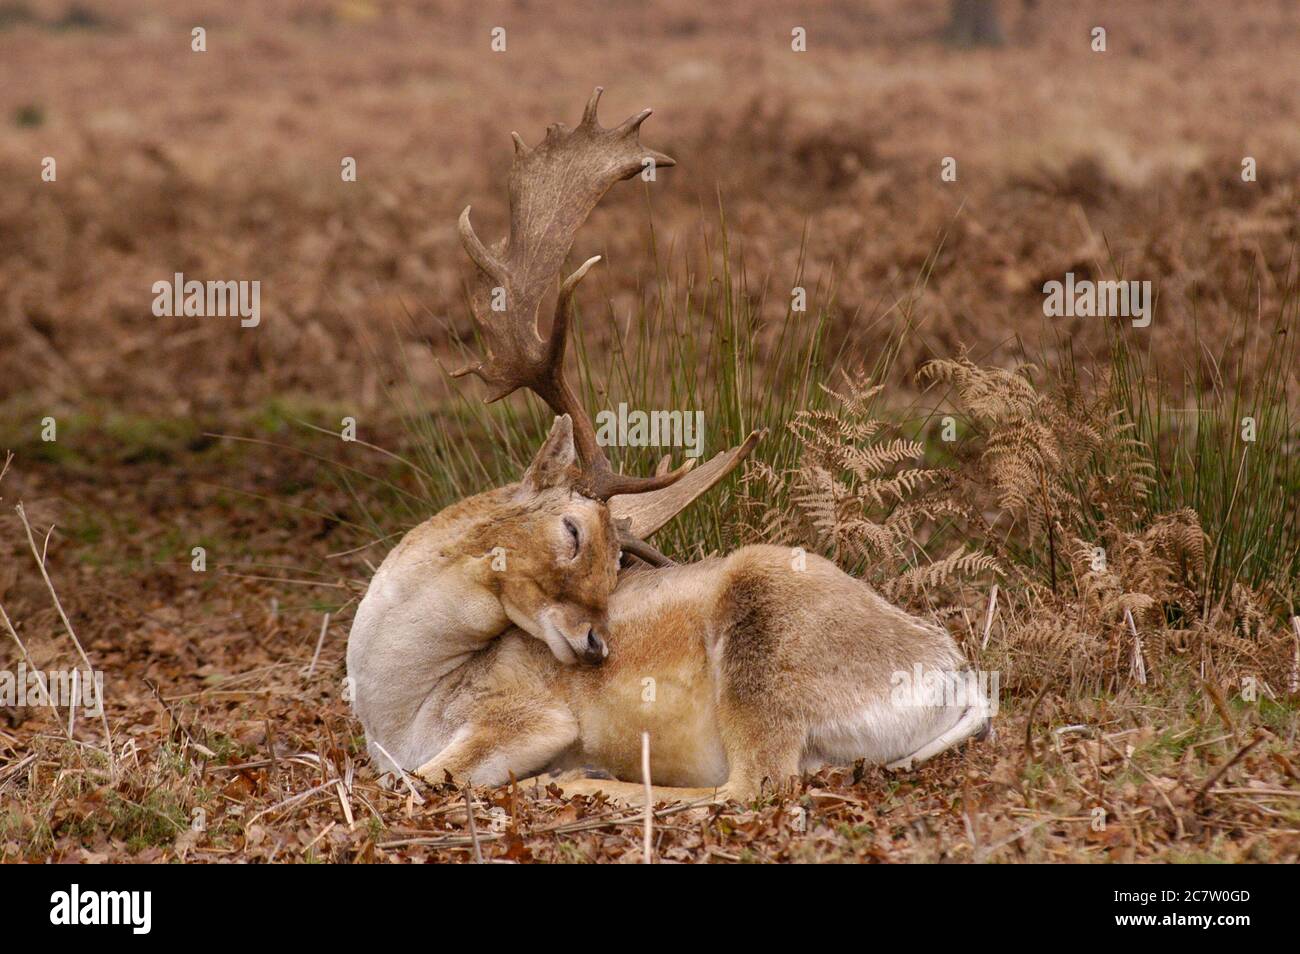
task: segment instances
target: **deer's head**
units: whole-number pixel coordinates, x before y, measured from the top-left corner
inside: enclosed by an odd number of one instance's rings
[[[526,632],[545,643],[560,662],[598,665],[607,657],[608,601],[617,581],[620,553],[619,537],[606,504],[579,493],[576,485],[579,475],[571,418],[566,415],[557,418],[548,438],[518,484],[508,488],[483,537],[498,548],[492,580],[508,619]]]
[[[543,340],[536,319],[543,297],[559,277],[577,231],[600,199],[615,182],[632,178],[652,163],[658,168],[674,166],[674,159],[639,144],[639,127],[651,113],[648,108],[612,130],[600,126],[595,115],[602,89],[596,88],[576,129],[553,123],[542,142],[530,148],[514,133],[515,156],[510,175],[510,224],[508,236],[489,248],[474,233],[467,206],[458,220],[462,243],[477,269],[469,301],[487,355],[453,374],[475,374],[490,388],[489,403],[525,387],[541,397],[559,416],[546,442],[514,492],[515,510],[507,531],[518,540],[506,548],[518,565],[501,580],[502,603],[514,623],[547,643],[561,662],[599,662],[609,652],[604,641],[605,611],[616,581],[620,551],[657,566],[672,562],[644,541],[740,463],[757,441],[758,433],[692,472],[693,459],[673,471],[666,456],[653,477],[617,474],[599,444],[593,423],[564,373],[567,332],[573,313],[575,288],[600,256],[590,258],[561,282],[550,332]]]

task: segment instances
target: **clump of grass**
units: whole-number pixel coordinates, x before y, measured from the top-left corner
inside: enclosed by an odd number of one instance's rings
[[[135,854],[147,847],[168,846],[174,842],[178,834],[187,830],[187,820],[184,806],[175,791],[159,788],[142,795],[138,801],[117,792],[109,792],[107,796],[107,836],[125,840],[129,852]]]
[[[1298,420],[1291,403],[1295,386],[1297,294],[1296,262],[1291,262],[1277,314],[1265,315],[1245,304],[1239,310],[1242,343],[1221,342],[1217,348],[1194,329],[1181,381],[1163,381],[1148,353],[1140,352],[1118,335],[1112,339],[1111,381],[1120,407],[1129,417],[1135,437],[1148,448],[1155,473],[1149,500],[1149,513],[1189,508],[1197,514],[1210,542],[1199,592],[1206,606],[1226,603],[1239,586],[1267,594],[1281,615],[1295,615],[1300,588],[1300,469]],[[1183,408],[1169,405],[1170,393],[1187,395]],[[1254,359],[1256,371],[1249,375],[1245,367]]]

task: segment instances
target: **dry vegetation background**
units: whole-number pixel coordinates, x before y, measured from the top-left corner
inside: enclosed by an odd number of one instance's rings
[[[553,120],[575,121],[592,86],[604,85],[603,121],[654,106],[645,141],[679,160],[650,190],[616,188],[579,235],[577,253],[607,255],[588,283],[622,316],[636,309],[652,276],[650,231],[667,267],[699,271],[717,254],[719,209],[748,274],[778,290],[754,306],[779,314],[800,261],[811,283],[834,288],[828,332],[870,359],[897,331],[901,300],[918,328],[901,343],[899,381],[966,348],[982,364],[1012,367],[1024,350],[1050,358],[1070,338],[1085,369],[1107,346],[1098,320],[1042,320],[1042,282],[1064,275],[1148,278],[1159,291],[1159,317],[1141,340],[1157,364],[1210,380],[1215,367],[1191,348],[1192,330],[1229,351],[1246,340],[1241,301],[1276,315],[1294,282],[1300,155],[1300,12],[1289,2],[1001,3],[1007,44],[995,50],[955,50],[941,41],[946,3],[873,0],[845,3],[255,2],[0,2],[0,446],[17,454],[0,488],[0,600],[42,666],[70,665],[71,646],[11,505],[23,499],[38,545],[51,524],[47,563],[70,621],[108,682],[113,771],[95,754],[96,726],[83,722],[70,742],[45,709],[0,712],[0,857],[69,860],[466,860],[472,849],[460,795],[380,789],[338,691],[351,599],[378,558],[357,552],[356,495],[309,458],[206,436],[214,431],[269,437],[298,415],[332,426],[344,412],[362,420],[365,440],[406,450],[411,438],[385,400],[385,383],[407,375],[436,406],[444,392],[434,361],[469,324],[455,217],[471,201],[480,235],[504,228],[510,130],[534,141]],[[998,739],[900,778],[849,769],[810,779],[799,799],[806,831],[785,802],[664,815],[658,850],[664,860],[1296,860],[1300,836],[1294,705],[1247,706],[1193,668],[1147,690],[1089,696],[1027,683],[1005,708]],[[477,804],[482,850],[490,856],[544,860],[639,860],[639,831],[611,807],[498,791]],[[190,278],[261,280],[263,324],[152,317],[150,285],[179,270]],[[978,640],[984,588],[948,623]],[[1275,632],[1266,668],[1280,692],[1290,643]],[[1031,599],[994,629],[994,647],[1025,627]],[[200,578],[189,571],[190,547],[204,544],[217,571]],[[489,29],[507,27],[508,53],[488,52]],[[808,28],[808,53],[789,52],[791,26]],[[958,158],[959,182],[939,182],[941,157]],[[1092,53],[1087,31],[1105,25],[1110,51]],[[190,53],[189,30],[206,27],[209,53]],[[61,422],[56,445],[38,440],[45,415]],[[41,157],[57,157],[58,183],[40,182]],[[359,181],[340,182],[340,157],[356,157]],[[1240,181],[1245,155],[1258,160],[1259,181]],[[0,656],[14,670],[20,654],[6,636]],[[1107,808],[1106,830],[1090,826],[1094,806]],[[1061,652],[1048,635],[1032,652]]]
[[[1250,263],[1283,269],[1293,237],[1300,134],[1293,95],[1300,77],[1295,9],[1286,3],[1004,3],[1007,48],[956,53],[935,41],[947,15],[943,2],[806,4],[468,3],[122,3],[6,3],[0,112],[6,119],[0,153],[4,317],[0,397],[38,390],[44,400],[91,394],[156,412],[222,409],[296,389],[349,400],[370,394],[346,324],[423,309],[464,322],[455,216],[472,199],[484,235],[503,226],[510,129],[535,139],[552,120],[574,122],[591,85],[605,85],[604,117],[627,115],[649,103],[659,112],[646,133],[681,164],[652,191],[661,244],[694,249],[720,195],[751,272],[788,280],[806,228],[811,276],[837,271],[843,316],[879,314],[910,288],[942,233],[948,235],[921,307],[933,349],[996,348],[1014,334],[1035,334],[1043,280],[1108,259],[1102,235],[1127,270],[1159,282],[1162,313],[1155,344],[1172,355],[1195,301],[1202,321],[1217,338]],[[256,335],[198,323],[159,334],[141,289],[174,272],[261,279],[267,323]],[[644,264],[647,218],[636,190],[621,189],[600,207],[582,241],[610,254],[599,280],[630,293]],[[211,35],[210,53],[195,56],[174,35],[202,21]],[[61,182],[51,189],[29,173],[44,154],[58,157]],[[1097,22],[1110,29],[1110,51],[1098,56],[1079,40]],[[485,38],[495,24],[509,27],[509,52],[489,56]],[[1243,154],[1258,158],[1261,181],[1246,189],[1238,177]],[[789,53],[790,24],[809,29],[809,53]],[[959,186],[939,182],[940,157],[959,158]],[[358,158],[359,182],[344,185],[337,172],[342,155]],[[53,25],[79,9],[94,26]]]

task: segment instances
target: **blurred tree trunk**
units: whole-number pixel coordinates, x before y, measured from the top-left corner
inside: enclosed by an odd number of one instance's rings
[[[960,46],[999,45],[1004,41],[998,15],[997,0],[950,0],[950,20],[948,30],[948,41]]]

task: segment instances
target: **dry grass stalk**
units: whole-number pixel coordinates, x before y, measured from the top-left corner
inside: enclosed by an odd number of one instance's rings
[[[652,848],[652,832],[653,804],[650,765],[650,737],[648,732],[642,732],[642,770],[645,789],[644,829],[643,850],[643,863],[648,864],[653,863]]]
[[[1130,609],[1126,607],[1124,611],[1124,617],[1133,639],[1132,669],[1139,684],[1147,685],[1147,676],[1141,638],[1138,632]]]
[[[29,671],[35,675],[41,690],[43,698],[51,699],[49,688],[46,682],[44,674],[36,665],[22,640],[18,635],[4,606],[0,603],[0,618],[13,641],[18,647],[28,667]],[[58,715],[57,709],[51,706],[54,720],[59,726],[69,742],[75,742],[70,724],[66,726]],[[80,759],[80,748],[75,748]],[[0,471],[0,477],[4,473]]]
[[[463,790],[469,835],[473,850],[473,859],[476,864],[483,864],[483,859],[476,824],[473,805],[470,792],[470,788],[467,784]]]
[[[996,611],[998,594],[999,588],[996,582],[991,589],[981,643],[981,652],[987,649],[994,617]]]
[[[31,550],[59,616],[79,655],[88,673],[94,673],[95,669],[84,649],[65,611],[46,568],[44,550],[38,550],[30,524],[27,519],[24,507],[21,502],[14,507],[23,524]],[[113,739],[107,716],[107,710],[101,698],[99,702],[101,724],[104,730],[110,774],[116,774]]]
[[[325,613],[323,618],[313,656],[310,664],[305,674],[304,678],[309,680],[314,674],[330,621],[330,613]]]

